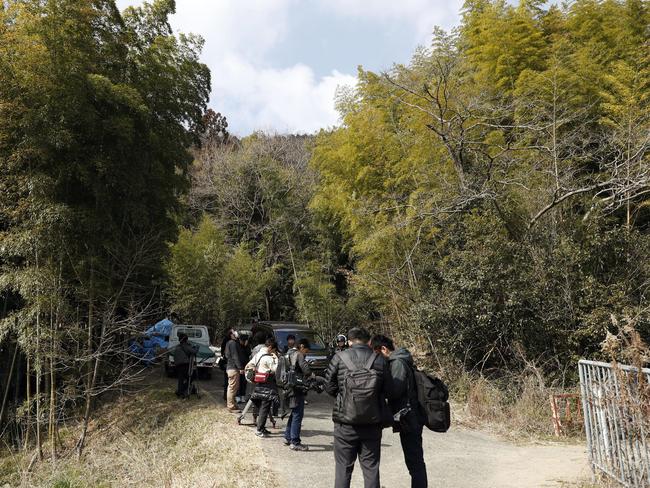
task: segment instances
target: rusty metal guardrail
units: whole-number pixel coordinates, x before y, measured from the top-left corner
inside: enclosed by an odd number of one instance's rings
[[[579,370],[585,429],[590,460],[594,473],[601,472],[629,488],[650,488],[650,407],[647,403],[647,397],[641,392],[650,382],[650,369],[639,369],[635,367],[594,361],[579,360]]]

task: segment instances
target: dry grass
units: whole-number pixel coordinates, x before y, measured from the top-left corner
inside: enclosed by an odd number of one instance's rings
[[[26,473],[28,458],[19,457],[0,459],[0,485],[31,487],[51,486],[57,488],[116,487],[239,487],[271,487],[279,485],[274,475],[268,468],[258,440],[251,430],[236,425],[233,416],[215,404],[214,400],[204,395],[202,399],[178,400],[173,394],[169,384],[157,382],[148,386],[144,392],[126,397],[106,406],[96,415],[97,421],[93,423],[88,445],[82,459],[78,461],[72,453],[72,446],[67,446],[68,455],[53,464],[47,460],[37,464],[31,473]]]
[[[621,488],[620,484],[604,478],[600,478],[595,481],[589,480],[584,480],[573,483],[562,483],[559,488]]]
[[[516,381],[505,386],[481,376],[476,378],[466,374],[455,382],[452,395],[457,402],[454,406],[455,422],[468,427],[477,427],[508,438],[515,441],[560,440],[573,442],[582,435],[579,428],[560,439],[554,436],[549,397],[553,390],[540,384],[539,377],[535,375],[521,376]]]

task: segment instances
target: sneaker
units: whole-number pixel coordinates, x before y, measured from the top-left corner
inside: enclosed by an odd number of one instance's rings
[[[308,446],[301,444],[291,444],[290,447],[291,450],[298,451],[307,451],[309,450]]]
[[[269,436],[267,432],[262,431],[258,430],[256,430],[255,434],[257,437],[266,438]]]
[[[232,413],[241,413],[241,410],[239,408],[235,407],[227,407],[227,410]]]
[[[290,441],[285,438],[284,440],[283,438],[283,444],[286,446],[290,446],[291,442],[290,444]]]
[[[270,435],[271,433],[271,431],[270,431],[264,427],[262,430],[265,434]]]

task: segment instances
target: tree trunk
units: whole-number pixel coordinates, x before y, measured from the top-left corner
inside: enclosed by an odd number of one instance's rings
[[[88,317],[87,352],[88,362],[85,401],[85,405],[82,432],[76,446],[77,456],[81,457],[86,437],[92,400],[92,388],[94,387],[93,372],[95,368],[92,367],[92,359],[93,353],[92,349],[94,318],[94,269],[91,261],[90,277]]]
[[[6,404],[11,384],[11,381],[17,356],[19,346],[17,340],[16,342],[14,352],[7,377],[6,385],[5,389],[3,393],[3,397],[2,404],[0,408],[0,429],[3,423]]]
[[[36,350],[34,358],[34,362],[36,377],[36,392],[35,396],[36,402],[36,454],[39,461],[42,459],[41,432],[41,375],[42,363],[40,346],[40,298],[38,286],[36,295],[39,302],[37,302],[36,319]],[[39,265],[38,250],[36,253],[36,261],[35,261],[37,273],[40,270]]]
[[[24,449],[27,450],[28,449],[31,425],[31,383],[30,372],[31,362],[29,354],[26,354],[26,406],[27,404],[26,413],[26,423],[24,443]]]
[[[36,406],[36,452],[39,462],[42,458],[41,433],[41,369],[40,346],[40,325],[39,314],[37,313],[36,327],[37,331],[36,336],[36,352],[35,356],[36,390],[35,394]]]
[[[82,432],[76,447],[77,449],[77,456],[80,457],[83,450],[87,433],[89,421],[92,402],[92,391],[95,386],[98,374],[102,349],[105,341],[106,327],[106,321],[103,321],[101,330],[99,343],[95,355],[94,365],[91,380],[88,391],[86,393],[86,400]]]
[[[13,419],[17,419],[17,413],[19,400],[23,378],[22,365],[23,365],[22,354],[18,357],[17,365],[15,374],[14,395],[13,401],[14,415]],[[14,445],[19,446],[22,440],[21,436],[18,422],[14,421]]]
[[[49,382],[50,398],[49,411],[48,434],[50,446],[51,459],[52,463],[56,461],[56,382],[55,363],[56,343],[55,330],[52,313],[50,316],[50,326],[51,346],[49,362]]]

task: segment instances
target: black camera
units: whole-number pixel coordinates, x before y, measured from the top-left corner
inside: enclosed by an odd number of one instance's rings
[[[325,378],[319,376],[315,376],[306,380],[306,385],[308,390],[312,390],[319,394],[325,391],[325,382],[326,382]]]

